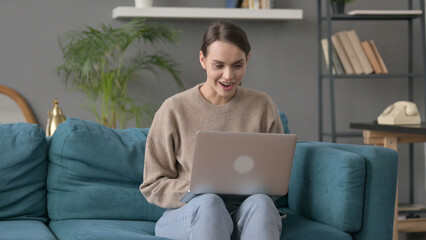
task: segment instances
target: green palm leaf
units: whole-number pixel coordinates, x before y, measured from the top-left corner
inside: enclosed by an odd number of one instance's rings
[[[138,106],[127,95],[127,86],[129,82],[135,80],[136,72],[150,71],[156,74],[158,70],[165,71],[169,73],[180,88],[184,87],[176,69],[177,65],[168,55],[160,52],[148,55],[139,48],[138,54],[130,58],[125,58],[126,51],[131,44],[135,42],[141,46],[147,47],[149,44],[154,47],[160,44],[172,43],[177,44],[179,37],[178,32],[172,28],[167,26],[153,23],[147,23],[142,19],[135,19],[117,28],[102,23],[98,29],[87,26],[82,30],[67,32],[57,40],[63,54],[63,64],[56,68],[57,72],[63,76],[65,86],[70,86],[83,92],[88,96],[90,103],[86,108],[95,114],[99,122],[114,128],[118,119],[122,128],[128,120],[135,119],[137,123],[143,122],[139,117],[150,118],[154,112],[148,108],[146,104]],[[99,98],[101,102],[100,114],[94,104]]]

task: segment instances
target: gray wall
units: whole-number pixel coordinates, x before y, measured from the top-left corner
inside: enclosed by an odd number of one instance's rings
[[[86,103],[82,93],[66,89],[60,76],[55,73],[55,67],[61,64],[61,53],[57,41],[58,36],[70,30],[79,29],[85,25],[94,26],[103,23],[119,26],[126,20],[112,20],[112,10],[117,6],[133,6],[132,0],[2,0],[0,6],[0,83],[15,89],[25,97],[31,106],[40,125],[45,126],[48,112],[51,108],[52,98],[58,97],[65,116],[94,120],[94,116],[79,106]],[[268,92],[276,102],[279,108],[287,114],[291,131],[297,134],[300,140],[316,141],[318,134],[318,118],[317,41],[316,0],[276,0],[276,6],[280,8],[294,8],[303,9],[304,20],[275,22],[261,21],[234,21],[247,31],[252,45],[252,53],[244,85],[248,87]],[[337,121],[337,129],[341,131],[349,131],[349,122],[372,122],[387,105],[395,101],[407,99],[407,82],[403,79],[348,79],[336,81]],[[407,70],[407,24],[399,22],[339,22],[334,25],[334,31],[355,28],[362,40],[374,39],[391,72],[402,72]],[[207,20],[160,20],[182,31],[182,39],[178,46],[165,46],[164,50],[170,53],[178,62],[186,87],[190,87],[206,79],[198,63],[198,53],[203,31],[212,22]],[[159,104],[167,97],[179,91],[168,75],[161,75],[162,80],[148,79],[132,85],[133,96]],[[426,203],[423,144],[415,144],[415,200],[419,203]],[[347,6],[347,10],[360,9],[406,9],[406,1],[396,0],[358,0]],[[154,0],[154,6],[211,7],[221,7],[225,5],[225,0],[212,1],[206,0]],[[399,197],[402,202],[408,202],[408,183],[407,146],[400,144],[400,162]],[[423,101],[423,82],[419,79],[415,79],[415,101],[418,105],[424,120]],[[416,20],[414,27],[416,31],[415,38],[416,59],[415,70],[421,71],[420,58],[419,24]],[[362,138],[339,139],[339,142],[362,144]],[[325,129],[329,129],[328,106],[325,110]],[[323,87],[327,95],[328,83]],[[329,102],[326,97],[325,104]]]

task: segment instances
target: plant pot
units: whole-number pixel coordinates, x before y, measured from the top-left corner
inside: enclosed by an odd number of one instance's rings
[[[140,8],[152,7],[153,5],[153,0],[135,0],[135,7]]]
[[[332,2],[331,5],[332,6],[332,10],[333,14],[344,14],[345,2]]]

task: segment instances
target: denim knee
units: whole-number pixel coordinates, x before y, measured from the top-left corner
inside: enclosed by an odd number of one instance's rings
[[[190,200],[185,206],[177,209],[167,210],[156,224],[156,236],[164,237],[174,239],[201,239],[206,240],[229,239],[233,229],[233,223],[231,218],[222,199],[218,196],[214,194],[204,194]]]
[[[272,199],[268,196],[264,194],[256,194],[248,197],[244,201],[240,206],[233,217],[235,224],[235,229],[233,235],[233,239],[279,239],[281,234],[282,226],[282,221]]]
[[[275,207],[273,200],[268,196],[264,194],[254,194],[245,199],[244,204],[247,205],[260,206],[258,207],[265,206],[273,206]]]
[[[216,239],[228,239],[231,234],[233,230],[233,224],[231,216],[227,210],[224,202],[218,195],[214,194],[203,194],[191,200],[188,204],[194,204],[191,206],[193,210],[191,220],[191,231],[192,235],[200,237],[199,239],[210,239],[209,236],[213,237],[216,236]]]
[[[264,214],[267,216],[274,216],[279,217],[279,214],[277,209],[272,199],[268,196],[264,194],[255,194],[250,196],[246,199],[244,201],[241,205],[240,208],[240,212],[244,212],[248,211],[259,214],[263,215]]]
[[[225,206],[224,202],[221,197],[216,194],[208,193],[200,195],[193,199],[191,201],[192,204],[199,204],[206,205],[214,207],[215,206]]]
[[[195,198],[190,201],[190,204],[193,205],[193,208],[196,209],[195,213],[202,212],[208,217],[210,218],[213,216],[220,214],[226,214],[227,212],[225,204],[221,197],[215,194],[213,194],[207,193],[209,194],[204,194],[199,196]]]

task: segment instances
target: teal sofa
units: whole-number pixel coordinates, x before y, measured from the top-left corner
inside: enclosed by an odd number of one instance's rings
[[[145,142],[149,129],[132,128],[121,130],[110,129],[94,122],[71,118],[61,124],[51,138],[46,138],[43,130],[39,126],[23,123],[0,125],[0,240],[33,239],[91,240],[144,239],[162,239],[154,236],[155,223],[164,210],[148,203],[140,193],[138,188],[143,178]],[[392,232],[397,174],[397,155],[395,151],[379,147],[312,142],[298,142],[296,150],[288,196],[279,199],[276,203],[277,207],[289,215],[283,221],[282,239],[291,240],[341,240],[350,239],[361,240],[392,239]],[[283,122],[287,131],[287,120],[283,114]]]

